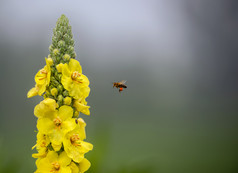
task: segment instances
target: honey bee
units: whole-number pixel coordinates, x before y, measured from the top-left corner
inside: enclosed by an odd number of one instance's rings
[[[114,87],[119,88],[119,92],[123,91],[123,88],[127,88],[126,84],[125,86],[126,80],[123,80],[119,82],[114,82],[113,85],[113,89]]]

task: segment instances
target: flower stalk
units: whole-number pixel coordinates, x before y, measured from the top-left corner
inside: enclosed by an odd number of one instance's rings
[[[37,127],[38,131],[36,144],[32,149],[37,148],[35,149],[39,152],[32,155],[32,157],[37,158],[36,163],[37,168],[36,173],[48,172],[57,173],[82,173],[88,170],[91,165],[84,155],[93,148],[93,145],[84,141],[86,137],[85,128],[86,124],[82,118],[79,118],[79,113],[90,115],[89,107],[87,104],[86,99],[90,93],[89,82],[88,78],[82,73],[82,68],[79,62],[75,60],[76,54],[74,50],[74,42],[71,27],[68,20],[64,14],[58,20],[55,28],[53,31],[52,43],[49,48],[50,52],[47,59],[45,57],[46,64],[43,68],[39,70],[35,76],[35,87],[30,90],[27,94],[28,98],[38,95],[43,96],[44,100],[34,107],[34,115],[38,118],[37,123]]]

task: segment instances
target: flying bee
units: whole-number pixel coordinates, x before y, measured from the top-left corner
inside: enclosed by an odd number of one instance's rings
[[[114,82],[113,85],[113,89],[114,87],[119,88],[119,92],[123,91],[123,88],[127,88],[126,84],[125,86],[126,80],[123,80],[119,82]]]

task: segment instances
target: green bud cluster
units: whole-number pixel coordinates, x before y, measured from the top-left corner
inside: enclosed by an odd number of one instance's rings
[[[50,53],[47,58],[52,58],[53,62],[53,64],[51,67],[51,77],[49,86],[46,89],[46,91],[44,95],[45,98],[51,98],[56,100],[59,106],[62,106],[65,102],[65,98],[67,98],[66,103],[69,103],[68,99],[69,99],[69,97],[73,100],[73,98],[69,96],[69,92],[63,88],[61,81],[61,76],[62,76],[61,72],[57,72],[56,66],[61,63],[63,64],[69,62],[71,58],[75,59],[76,55],[74,48],[74,42],[71,27],[69,24],[69,22],[68,18],[64,15],[62,15],[58,20],[56,24],[56,26],[53,30],[52,43],[49,47]],[[71,107],[73,103],[73,102],[70,103]]]
[[[53,30],[52,44],[51,44],[49,48],[50,52],[50,56],[53,60],[55,65],[59,64],[60,63],[65,63],[69,62],[70,58],[71,58],[75,59],[76,55],[74,48],[74,43],[71,26],[69,25],[69,21],[67,17],[64,15],[62,15],[58,20],[56,24],[56,26]]]

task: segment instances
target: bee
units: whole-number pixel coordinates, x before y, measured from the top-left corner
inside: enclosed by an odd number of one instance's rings
[[[113,85],[113,89],[114,87],[119,88],[119,92],[123,91],[123,88],[127,88],[126,84],[125,86],[126,80],[123,80],[119,82],[114,82]]]

